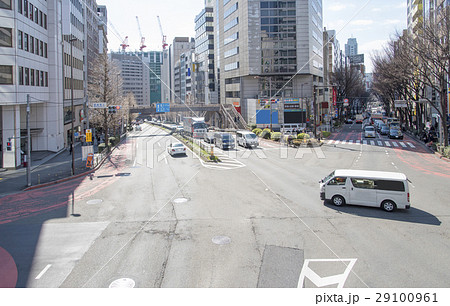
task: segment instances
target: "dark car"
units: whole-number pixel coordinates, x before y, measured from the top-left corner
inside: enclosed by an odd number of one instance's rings
[[[382,135],[388,135],[390,131],[389,127],[385,124],[381,125],[379,133]]]
[[[352,124],[353,122],[353,120],[349,118],[345,120],[345,123],[348,124]]]
[[[400,129],[396,128],[392,129],[390,129],[389,134],[389,138],[403,139],[403,135]]]

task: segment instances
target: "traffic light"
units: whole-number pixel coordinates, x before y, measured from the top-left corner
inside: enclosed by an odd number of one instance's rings
[[[12,145],[11,141],[8,141],[7,144],[7,151],[12,151]]]
[[[108,106],[108,112],[109,114],[113,114],[116,113],[116,107],[115,105],[112,105]]]
[[[116,105],[115,108],[116,112],[120,110],[121,108],[121,106],[120,105]]]

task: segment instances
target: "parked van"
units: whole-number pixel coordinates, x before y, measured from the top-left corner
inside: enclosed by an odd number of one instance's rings
[[[322,200],[330,200],[334,205],[339,206],[346,204],[360,205],[365,206],[380,207],[386,211],[390,212],[396,209],[410,209],[410,197],[407,178],[405,174],[401,173],[376,171],[337,169],[320,181],[320,196]]]
[[[238,145],[245,147],[257,147],[259,144],[257,135],[252,132],[248,131],[237,131],[236,134],[236,140]]]
[[[295,131],[300,132],[300,130],[303,130],[302,125],[303,124],[282,124],[281,127],[281,132],[285,134],[291,134]]]
[[[217,132],[214,135],[214,141],[216,146],[222,149],[234,149],[235,145],[234,139],[231,133]]]

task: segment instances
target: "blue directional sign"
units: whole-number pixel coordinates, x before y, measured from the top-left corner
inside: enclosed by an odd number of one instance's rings
[[[156,111],[157,113],[170,112],[170,104],[168,103],[157,103],[156,106]]]

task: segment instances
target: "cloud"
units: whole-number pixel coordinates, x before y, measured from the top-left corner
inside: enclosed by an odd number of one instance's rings
[[[328,10],[333,11],[341,11],[347,8],[347,6],[343,4],[337,3],[328,7]]]
[[[359,53],[362,53],[369,54],[375,50],[382,50],[385,45],[387,44],[388,40],[375,40],[363,44],[359,46]]]
[[[350,25],[361,26],[365,26],[370,25],[374,23],[374,21],[369,19],[358,19],[360,20],[355,20],[351,21]]]
[[[392,25],[399,24],[403,21],[396,19],[386,19],[388,20],[384,20],[383,24],[386,25]]]
[[[380,12],[383,10],[380,8],[374,8],[370,11],[375,12]]]

